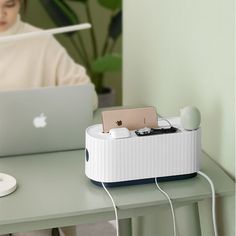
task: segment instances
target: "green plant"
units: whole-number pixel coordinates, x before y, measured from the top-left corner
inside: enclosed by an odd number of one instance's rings
[[[90,44],[84,42],[84,38],[81,36],[81,32],[74,32],[66,34],[75,48],[80,57],[81,62],[85,66],[98,93],[102,93],[104,89],[104,76],[106,72],[117,71],[121,70],[122,63],[122,59],[120,54],[114,52],[114,48],[117,41],[122,32],[122,12],[121,10],[122,0],[97,0],[100,6],[106,8],[110,13],[109,20],[110,22],[108,26],[107,33],[105,40],[101,49],[98,48],[98,44],[96,36],[96,29],[92,27],[89,34],[91,40]],[[71,2],[77,2],[79,7],[84,7],[87,19],[93,26],[93,19],[90,4],[90,0],[40,0],[43,6],[51,18],[58,27],[70,25],[79,24],[80,22],[76,9],[72,9],[68,3]]]

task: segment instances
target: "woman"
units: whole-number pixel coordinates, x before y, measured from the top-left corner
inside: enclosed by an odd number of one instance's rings
[[[7,90],[22,89],[63,85],[83,84],[90,83],[89,77],[88,77],[84,68],[73,61],[62,46],[51,36],[44,36],[12,42],[0,43],[0,90]],[[21,7],[25,8],[27,4],[27,0],[0,0],[0,37],[41,30],[20,20],[19,12]],[[45,230],[43,231],[37,231],[33,233],[20,233],[15,235],[43,235],[48,236],[51,234],[51,230]],[[62,229],[67,236],[73,236],[75,227]],[[94,110],[97,106],[97,97],[94,90]]]
[[[0,90],[25,89],[29,88],[44,87],[59,85],[67,85],[91,83],[87,75],[85,70],[82,66],[75,63],[67,53],[65,49],[51,36],[40,36],[35,38],[20,40],[20,41],[0,43]],[[19,15],[20,7],[25,7],[27,3],[27,0],[0,0],[0,37],[35,31],[38,31],[39,29],[26,23],[22,22]],[[97,102],[97,98],[94,91],[94,108],[96,108]]]

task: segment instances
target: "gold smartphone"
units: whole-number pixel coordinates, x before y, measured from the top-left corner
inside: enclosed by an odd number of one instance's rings
[[[140,108],[120,109],[105,111],[103,111],[102,114],[103,132],[108,132],[113,128],[125,127],[130,130],[134,130],[139,129],[146,127],[151,128],[157,128],[158,126],[158,119],[156,109],[153,107],[143,107],[145,108]]]

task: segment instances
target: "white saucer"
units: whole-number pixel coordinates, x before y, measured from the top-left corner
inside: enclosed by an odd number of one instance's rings
[[[15,178],[9,175],[2,173],[0,173],[0,197],[6,196],[7,195],[15,191],[17,186],[17,183]]]

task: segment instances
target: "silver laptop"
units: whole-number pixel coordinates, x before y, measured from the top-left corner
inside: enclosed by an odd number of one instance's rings
[[[85,85],[43,88],[33,89],[14,91],[0,92],[0,156],[16,155],[25,154],[48,152],[64,150],[70,150],[84,148],[85,144],[85,129],[92,124],[93,108],[93,87],[90,83]]]

